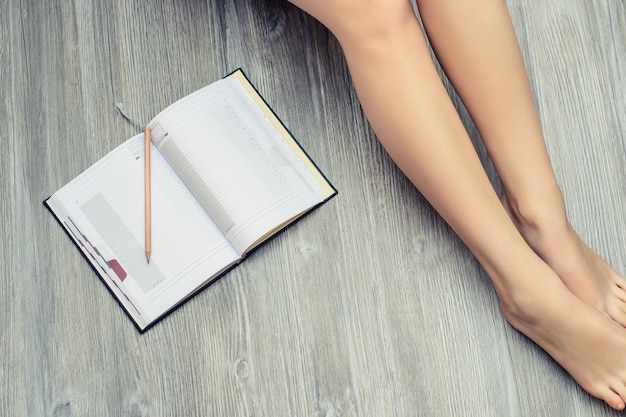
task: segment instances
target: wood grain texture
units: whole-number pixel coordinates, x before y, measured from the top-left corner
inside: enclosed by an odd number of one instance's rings
[[[505,323],[488,277],[460,241],[393,164],[374,137],[361,112],[338,42],[318,23],[283,0],[69,1],[0,0],[0,238],[0,416],[507,416],[607,416],[618,415],[583,392],[545,353]],[[253,254],[247,261],[141,336],[44,207],[42,201],[137,130],[116,113],[117,102],[135,119],[145,122],[171,102],[241,67],[337,188],[340,195]],[[575,228],[621,273],[626,274],[626,167],[626,6],[622,0],[508,0],[546,134],[550,152]],[[498,182],[468,115],[450,91],[496,187]]]

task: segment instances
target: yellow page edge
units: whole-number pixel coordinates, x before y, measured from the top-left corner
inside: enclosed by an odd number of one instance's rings
[[[277,117],[247,78],[240,68],[230,75],[238,80],[269,119],[273,125],[282,136],[304,164],[308,170],[312,173],[317,181],[322,187],[322,192],[326,198],[333,195],[337,192],[330,184],[298,144],[291,134]]]

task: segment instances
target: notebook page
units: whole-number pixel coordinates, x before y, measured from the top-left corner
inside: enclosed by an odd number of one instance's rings
[[[225,78],[179,101],[158,115],[149,125],[152,130],[152,139],[198,200],[239,252],[243,253],[249,245],[274,228],[323,200],[316,188],[318,183],[304,167],[299,167],[300,161],[293,162],[290,149],[236,79]]]
[[[239,256],[203,209],[153,145],[152,150],[152,255],[150,263],[146,263],[144,241],[144,182],[143,135],[138,135],[123,144],[52,196],[48,203],[69,231],[98,266],[108,275],[110,288],[114,286],[124,294],[131,306],[129,313],[133,310],[144,319],[154,319],[185,298],[210,277],[236,262]]]

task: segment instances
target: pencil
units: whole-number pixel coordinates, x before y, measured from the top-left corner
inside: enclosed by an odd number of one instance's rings
[[[145,170],[144,174],[145,184],[145,253],[148,264],[150,262],[151,252],[151,178],[151,172],[150,129],[145,127],[144,132],[144,141],[145,153],[144,158],[145,162],[144,166]]]

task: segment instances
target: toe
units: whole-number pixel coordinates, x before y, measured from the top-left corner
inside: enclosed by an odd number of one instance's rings
[[[606,402],[609,406],[616,410],[622,411],[625,408],[624,401],[614,390],[608,389],[605,393],[600,395],[600,398]]]
[[[615,279],[615,283],[617,287],[623,291],[626,291],[626,279],[621,278],[617,273],[614,273],[613,275],[618,277]]]
[[[613,306],[608,306],[606,311],[610,318],[614,321],[621,326],[626,328],[626,307],[619,305],[611,305]]]
[[[611,291],[614,296],[623,303],[626,303],[626,288],[623,288],[620,284],[621,283],[616,282]],[[623,281],[625,280],[621,279],[619,279]],[[621,284],[621,285],[625,285],[626,284]]]
[[[612,386],[610,390],[612,395],[609,396],[607,402],[611,407],[617,410],[623,410],[626,406],[626,382],[619,381]]]
[[[607,404],[616,410],[620,411],[624,410],[625,407],[624,400],[620,398],[622,397],[616,396],[616,398],[613,398],[609,401],[607,401]]]

